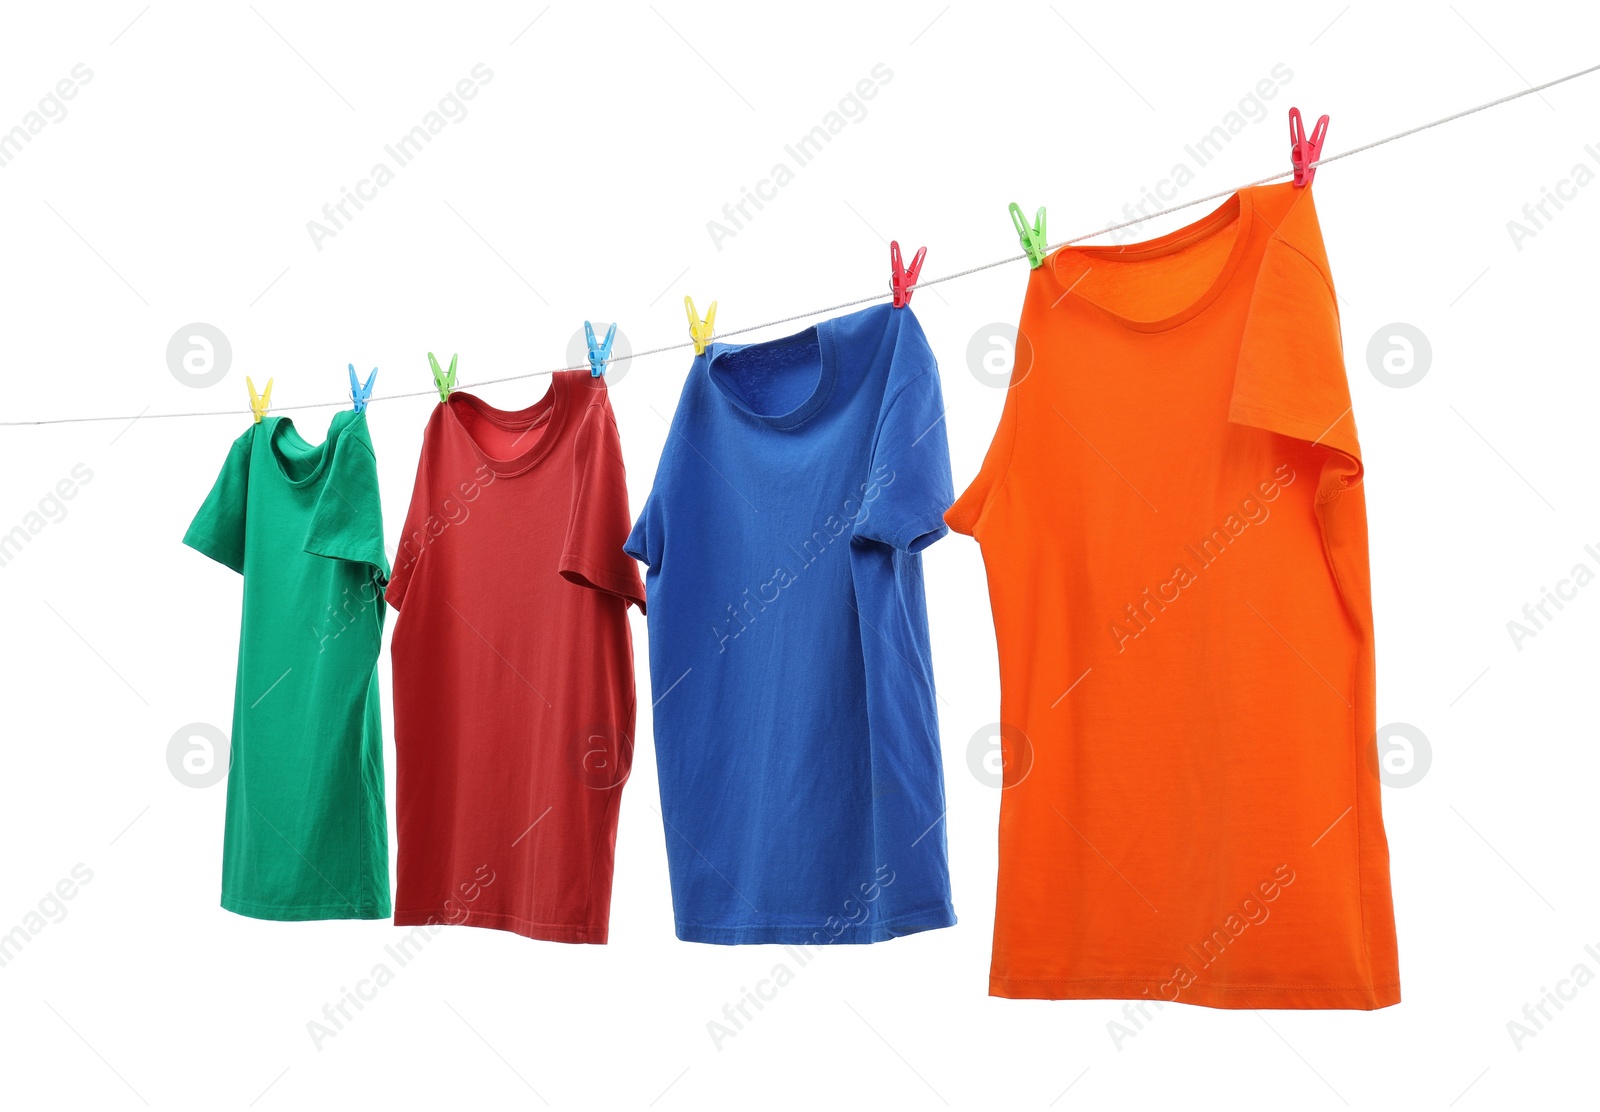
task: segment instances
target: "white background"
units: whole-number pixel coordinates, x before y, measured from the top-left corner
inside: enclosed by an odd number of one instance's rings
[[[1332,113],[1331,153],[1599,62],[1600,14],[1584,5],[1017,5],[540,5],[420,11],[284,3],[132,3],[10,6],[0,21],[0,131],[13,127],[79,62],[93,77],[0,171],[0,310],[6,348],[0,420],[226,409],[231,415],[0,429],[0,533],[18,524],[80,462],[94,476],[0,573],[5,752],[0,784],[0,934],[20,924],[79,862],[93,874],[0,973],[0,1081],[7,1106],[261,1108],[442,1105],[1072,1107],[1238,1106],[1495,1108],[1517,1101],[1591,1102],[1600,987],[1587,986],[1519,1050],[1506,1025],[1581,962],[1600,975],[1594,680],[1600,585],[1590,585],[1519,651],[1505,626],[1600,543],[1593,491],[1596,380],[1593,264],[1600,184],[1587,184],[1518,249],[1506,225],[1583,164],[1600,172],[1600,74],[1325,168],[1315,187],[1342,306],[1351,390],[1366,455],[1382,723],[1412,723],[1431,741],[1431,764],[1416,784],[1384,791],[1405,1001],[1379,1013],[1226,1012],[1172,1005],[1131,1038],[1113,1039],[1120,1002],[1011,1002],[986,997],[999,795],[968,770],[968,739],[999,713],[993,636],[977,545],[952,535],[925,556],[947,778],[956,928],[822,954],[720,1050],[706,1026],[784,959],[783,951],[675,942],[648,713],[622,808],[610,946],[571,948],[493,931],[448,930],[318,1050],[306,1025],[373,969],[400,932],[384,921],[287,924],[242,919],[217,907],[225,788],[185,786],[167,768],[168,739],[189,722],[229,726],[241,583],[178,542],[247,415],[244,375],[274,379],[278,406],[339,400],[348,364],[381,367],[377,393],[428,392],[371,407],[390,537],[402,518],[432,397],[425,352],[461,353],[461,385],[559,366],[583,318],[618,321],[636,350],[684,340],[683,293],[732,329],[879,292],[888,276],[886,237],[929,247],[928,277],[1016,253],[1005,204],[1048,205],[1052,241],[1106,225],[1281,65],[1293,76],[1177,198],[1192,199],[1287,167],[1286,108]],[[917,293],[914,305],[941,359],[957,490],[975,474],[1004,397],[968,371],[969,340],[1017,317],[1026,271],[1019,263]],[[636,509],[648,489],[689,359],[677,352],[638,359],[612,384]],[[480,62],[494,75],[454,122],[319,251],[305,228]],[[893,75],[856,119],[719,250],[706,227],[881,62]],[[168,339],[190,322],[211,323],[232,341],[228,375],[208,390],[180,384],[166,364]],[[1416,326],[1432,343],[1428,374],[1405,390],[1381,383],[1367,365],[1368,340],[1395,321]],[[502,407],[531,404],[545,378],[483,388]],[[1209,204],[1139,229],[1146,238],[1195,219]],[[335,409],[293,414],[316,441]],[[646,691],[645,625],[635,617],[637,672]]]

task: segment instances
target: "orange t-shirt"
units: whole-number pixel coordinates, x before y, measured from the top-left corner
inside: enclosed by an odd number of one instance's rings
[[[1145,998],[1231,1008],[1376,1008],[1399,1002],[1397,956],[1376,755],[1373,641],[1362,467],[1343,363],[1337,306],[1310,190],[1285,184],[1244,190],[1207,218],[1165,237],[1126,247],[1061,248],[1032,272],[1020,324],[1019,355],[1000,426],[978,476],[945,517],[982,544],[998,641],[1004,773],[991,995],[1018,998]]]

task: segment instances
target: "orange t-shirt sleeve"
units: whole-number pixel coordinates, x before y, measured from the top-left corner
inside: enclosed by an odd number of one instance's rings
[[[1345,368],[1337,298],[1316,217],[1310,188],[1302,190],[1266,247],[1242,339],[1229,419],[1301,440],[1326,451],[1319,474],[1313,477],[1328,564],[1358,625],[1370,626],[1370,589],[1365,508],[1359,489],[1364,471]],[[1340,497],[1354,491],[1353,500]]]
[[[1241,342],[1229,419],[1335,449],[1348,455],[1355,468],[1348,485],[1359,480],[1360,453],[1344,365],[1337,299],[1317,224],[1311,193],[1307,188],[1289,210],[1266,247]]]

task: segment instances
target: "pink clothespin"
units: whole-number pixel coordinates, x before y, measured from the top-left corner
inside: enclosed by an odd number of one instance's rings
[[[908,271],[904,266],[901,253],[897,240],[890,243],[891,255],[891,288],[893,292],[893,307],[902,308],[908,305],[918,279],[927,251],[926,247],[919,248]]]
[[[1291,145],[1291,158],[1293,169],[1293,184],[1298,187],[1310,186],[1316,173],[1315,163],[1320,159],[1329,121],[1328,115],[1321,116],[1308,139],[1304,129],[1302,115],[1297,107],[1291,107],[1289,114]]]

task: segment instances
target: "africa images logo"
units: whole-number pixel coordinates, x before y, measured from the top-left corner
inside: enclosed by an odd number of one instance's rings
[[[1596,574],[1589,564],[1581,560],[1574,564],[1567,576],[1557,580],[1553,590],[1542,585],[1538,589],[1538,601],[1524,604],[1519,620],[1515,619],[1506,622],[1506,629],[1517,652],[1523,651],[1525,641],[1535,638],[1566,608],[1566,604],[1576,600],[1580,590],[1595,580]],[[1584,554],[1600,566],[1600,550],[1594,543],[1584,547]]]
[[[1185,551],[1195,565],[1192,570],[1188,558],[1175,566],[1170,577],[1152,589],[1146,586],[1136,602],[1125,605],[1121,616],[1108,625],[1119,652],[1126,651],[1128,643],[1146,633],[1159,615],[1181,598],[1181,592],[1198,582],[1199,574],[1214,563],[1254,525],[1264,524],[1271,515],[1267,504],[1277,499],[1285,488],[1295,481],[1296,475],[1287,463],[1276,468],[1272,478],[1258,483],[1255,493],[1242,499],[1236,512],[1230,513],[1223,522],[1196,543],[1187,544]]]
[[[754,187],[740,186],[740,199],[723,204],[720,220],[708,219],[706,227],[714,247],[721,252],[725,240],[735,238],[753,219],[752,207],[758,212],[764,208],[764,202],[776,201],[781,189],[796,180],[799,171],[816,159],[834,139],[851,125],[859,123],[868,116],[867,101],[876,97],[881,87],[889,85],[895,73],[882,61],[873,66],[869,76],[861,79],[807,132],[783,148],[784,158],[775,162],[767,175],[757,180]]]
[[[870,506],[894,480],[895,472],[880,464],[859,488],[859,496],[846,499],[839,514],[829,514],[823,523],[798,545],[790,543],[789,552],[796,558],[793,566],[782,563],[775,565],[772,577],[758,585],[753,594],[749,587],[744,588],[738,602],[726,604],[722,618],[712,623],[711,632],[718,642],[719,653],[727,651],[728,643],[736,639],[782,596],[782,591],[796,583],[803,572],[817,562],[836,540],[867,520]]]

